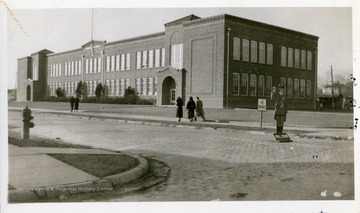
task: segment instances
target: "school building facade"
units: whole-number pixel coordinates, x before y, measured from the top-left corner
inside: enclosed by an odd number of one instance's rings
[[[85,44],[81,48],[64,52],[54,53],[46,49],[22,58],[18,59],[18,76],[17,101],[36,101],[45,96],[54,96],[57,88],[63,88],[67,96],[75,96],[76,87],[79,81],[85,83],[87,96],[95,96],[95,87],[101,82],[106,88],[106,95],[113,97],[123,96],[126,88],[130,87],[135,88],[140,97],[155,99],[158,106],[175,104],[176,97],[181,96],[185,102],[191,97],[199,96],[203,101],[205,107],[214,108],[238,107],[257,108],[258,99],[267,99],[267,107],[273,107],[270,98],[273,87],[282,82],[285,86],[289,108],[299,109],[316,107],[317,78],[317,55],[318,37],[299,32],[230,15],[225,14],[206,18],[202,18],[192,15],[164,24],[165,28],[164,32],[111,42],[101,41],[91,41]]]

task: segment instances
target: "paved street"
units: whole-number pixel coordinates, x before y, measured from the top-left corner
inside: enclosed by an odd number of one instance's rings
[[[264,134],[260,132],[250,132],[235,130],[223,131],[190,128],[172,127],[118,122],[111,120],[103,120],[41,114],[41,116],[34,114],[36,127],[31,130],[31,135],[52,138],[60,138],[67,142],[114,150],[118,150],[152,157],[168,164],[172,170],[167,184],[150,190],[143,194],[139,194],[117,198],[105,198],[110,201],[134,201],[233,200],[263,200],[354,199],[353,140],[314,139],[298,138],[290,134],[295,142],[289,143],[278,143],[271,134]],[[9,128],[11,132],[21,134],[21,113],[9,111]],[[333,192],[341,192],[341,197],[334,197]],[[327,196],[319,195],[327,189]]]

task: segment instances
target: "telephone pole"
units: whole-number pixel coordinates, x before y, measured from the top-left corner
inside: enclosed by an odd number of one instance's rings
[[[332,64],[331,67],[331,86],[332,100],[332,108],[333,110],[335,106],[334,99],[334,90],[333,77],[333,73]]]

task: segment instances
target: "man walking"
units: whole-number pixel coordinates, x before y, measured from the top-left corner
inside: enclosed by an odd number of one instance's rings
[[[203,120],[204,122],[205,120],[205,119],[203,107],[203,102],[198,98],[200,97],[197,97],[196,106],[196,111],[195,120],[194,118],[195,122],[197,120],[197,116],[201,117]]]

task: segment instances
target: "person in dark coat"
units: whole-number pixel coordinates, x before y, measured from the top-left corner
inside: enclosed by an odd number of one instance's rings
[[[78,113],[80,99],[77,97],[76,97],[74,101],[75,107],[75,109]]]
[[[194,118],[194,112],[196,108],[196,105],[193,99],[193,97],[190,97],[186,107],[188,111],[188,117],[190,120],[190,122],[192,122]]]
[[[70,98],[70,102],[71,112],[73,112],[74,108],[74,104],[75,100],[73,96]]]
[[[194,119],[195,121],[197,120],[197,116],[201,117],[203,120],[204,122],[205,120],[205,119],[203,107],[203,102],[198,98],[200,97],[197,97],[196,106],[196,114]]]
[[[176,101],[177,109],[176,113],[176,117],[180,118],[179,119],[179,123],[180,122],[182,117],[183,117],[183,102],[181,98],[179,96]]]
[[[277,134],[282,135],[283,131],[284,122],[286,121],[287,109],[285,100],[285,96],[284,85],[279,83],[278,88],[274,93],[273,91],[272,100],[275,101],[275,107],[274,118],[276,121],[277,130]]]

